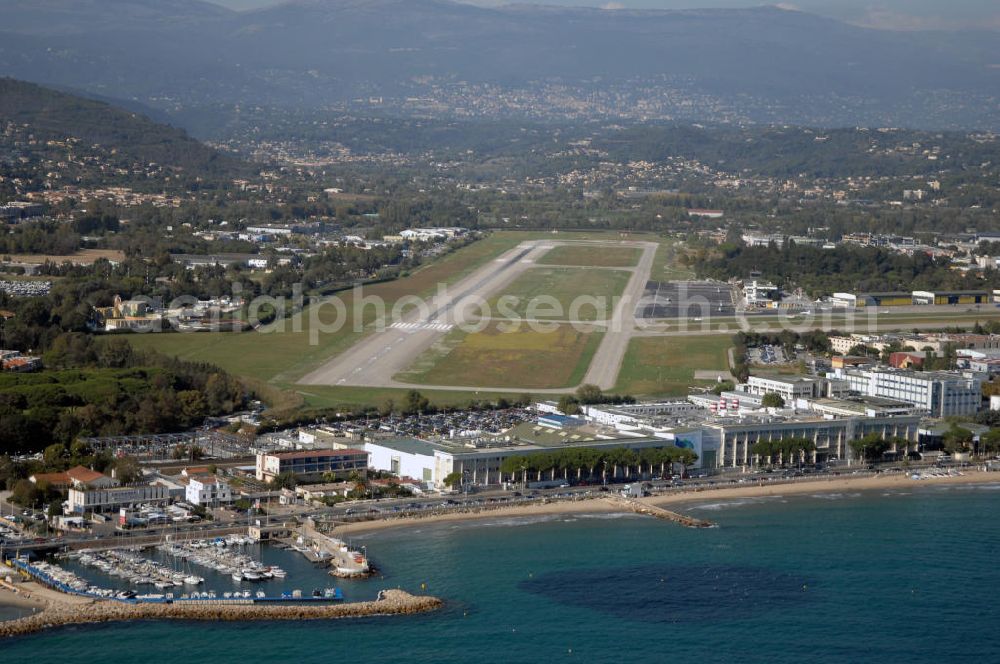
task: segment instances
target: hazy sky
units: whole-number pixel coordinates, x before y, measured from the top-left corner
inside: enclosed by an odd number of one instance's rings
[[[866,26],[893,29],[946,29],[972,27],[1000,30],[1000,1],[996,0],[785,0],[779,3],[766,0],[534,0],[535,4],[677,9],[715,7],[742,7],[777,4]],[[219,4],[238,9],[244,9],[279,4],[283,0],[208,0]],[[458,0],[483,5],[509,4],[512,0]],[[533,0],[519,0],[529,3]]]

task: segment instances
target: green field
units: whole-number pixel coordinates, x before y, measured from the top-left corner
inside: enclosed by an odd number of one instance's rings
[[[603,336],[599,330],[576,330],[571,325],[554,325],[551,331],[533,330],[523,323],[513,331],[501,331],[509,328],[503,323],[490,325],[481,332],[467,333],[457,330],[450,333],[437,345],[419,357],[407,371],[395,376],[397,380],[425,385],[470,386],[523,389],[572,388],[581,382]]]
[[[237,333],[172,333],[131,335],[126,338],[137,348],[154,350],[184,359],[212,363],[231,373],[247,380],[249,384],[267,395],[270,400],[281,400],[284,405],[297,406],[304,400],[307,405],[328,406],[340,403],[339,397],[346,397],[341,387],[337,392],[311,398],[307,395],[296,395],[299,390],[294,384],[299,378],[348,348],[369,332],[379,312],[373,305],[356,311],[352,292],[346,291],[337,295],[345,305],[344,317],[330,304],[315,304],[303,310],[298,327],[292,318],[280,321],[256,331]],[[389,308],[404,295],[428,295],[434,292],[438,283],[451,283],[465,276],[481,265],[529,238],[517,233],[498,233],[456,251],[406,277],[393,281],[364,287],[363,295],[380,297]],[[337,330],[325,331],[324,326],[333,326],[339,319],[345,322]],[[356,403],[347,397],[343,403]]]
[[[642,253],[641,249],[633,247],[597,246],[576,245],[562,245],[553,248],[542,256],[538,263],[545,265],[609,267],[632,267],[636,266]]]
[[[677,246],[679,242],[671,239],[655,238],[660,244],[655,256],[650,275],[650,280],[657,281],[677,281],[694,279],[694,271],[679,265],[677,258],[679,251]]]
[[[369,332],[376,313],[370,306],[360,315],[361,329],[356,329],[352,293],[339,294],[347,308],[346,323],[338,332],[317,332],[318,343],[312,344],[309,337],[315,322],[330,324],[337,316],[331,306],[307,307],[302,316],[300,329],[295,330],[291,321],[272,325],[259,332],[235,333],[174,333],[131,335],[126,338],[138,348],[155,350],[185,359],[212,363],[244,379],[278,409],[305,407],[325,408],[380,403],[389,398],[399,399],[406,390],[296,385],[297,380],[351,346]],[[388,306],[407,295],[427,296],[434,292],[438,283],[453,283],[523,241],[543,239],[598,240],[616,242],[622,238],[617,232],[568,233],[501,231],[456,251],[397,280],[365,287],[364,294],[381,297]],[[592,271],[563,269],[578,276],[584,272],[594,272],[598,285],[581,289],[577,284],[559,286],[568,296],[582,290],[600,294],[602,288],[619,294],[628,278],[628,272],[601,269]],[[438,405],[461,405],[474,398],[496,398],[494,394],[420,389]],[[592,339],[586,361],[572,367],[564,384],[579,382],[596,347],[599,335],[589,335]],[[511,385],[529,388],[528,384],[518,385],[516,378],[493,384],[498,387]],[[628,239],[659,241],[657,236],[637,234]],[[610,285],[599,276],[610,276]]]
[[[728,377],[728,349],[732,344],[728,335],[694,336],[638,337],[630,342],[621,367],[615,391],[640,396],[680,395],[687,394],[691,386],[710,384],[710,381],[698,381],[693,378],[696,370],[718,370],[724,377]]]
[[[631,276],[631,272],[620,270],[553,267],[535,267],[524,272],[499,295],[492,297],[488,303],[489,310],[493,316],[504,318],[595,321],[609,319],[614,307],[614,298],[621,295]],[[584,297],[597,299],[588,304]]]

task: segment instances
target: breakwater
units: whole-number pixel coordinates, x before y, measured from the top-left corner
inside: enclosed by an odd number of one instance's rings
[[[421,613],[436,610],[444,604],[436,597],[414,595],[401,590],[386,590],[374,601],[316,605],[285,605],[189,604],[185,603],[163,604],[128,604],[111,601],[97,601],[73,604],[47,600],[47,607],[41,612],[15,620],[0,623],[0,638],[22,636],[61,626],[141,620],[268,621],[285,620],[321,620]]]
[[[607,500],[614,505],[623,506],[636,513],[651,516],[660,519],[671,521],[690,528],[708,528],[716,526],[713,522],[688,516],[647,503],[638,499],[632,499],[621,496],[608,496]]]

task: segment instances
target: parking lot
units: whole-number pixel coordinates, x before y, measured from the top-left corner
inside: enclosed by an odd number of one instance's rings
[[[732,287],[726,283],[688,281],[670,282],[648,281],[637,309],[637,318],[651,319],[658,318],[709,318],[713,316],[733,316],[736,312],[736,298]]]
[[[784,349],[780,346],[766,345],[758,348],[750,348],[748,351],[749,359],[752,364],[782,364],[790,361]]]
[[[457,436],[501,433],[523,422],[533,420],[534,414],[523,407],[494,410],[442,412],[433,414],[404,416],[400,415],[385,416],[347,422],[333,422],[326,424],[326,428],[346,434],[352,431],[365,430],[392,434],[398,436],[428,437],[438,435],[449,436],[453,431]]]

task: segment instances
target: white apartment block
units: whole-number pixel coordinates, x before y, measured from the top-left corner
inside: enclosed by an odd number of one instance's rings
[[[231,503],[233,499],[230,485],[223,480],[213,475],[198,475],[189,479],[185,494],[186,501],[194,505],[207,506],[214,506]]]
[[[163,503],[169,501],[169,490],[167,486],[153,485],[141,485],[98,489],[69,489],[67,507],[69,513],[78,514],[116,510],[120,507],[140,503]]]
[[[982,380],[974,375],[955,372],[926,372],[899,370],[884,368],[852,368],[837,370],[827,376],[848,381],[851,391],[867,396],[887,398],[910,403],[928,415],[939,418],[955,415],[972,415],[978,411],[982,403]]]

